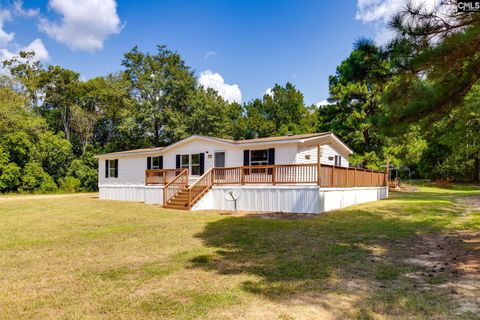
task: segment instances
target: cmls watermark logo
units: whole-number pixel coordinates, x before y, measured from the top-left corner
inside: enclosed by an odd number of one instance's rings
[[[457,8],[458,12],[480,12],[480,0],[478,1],[458,1],[457,4]]]

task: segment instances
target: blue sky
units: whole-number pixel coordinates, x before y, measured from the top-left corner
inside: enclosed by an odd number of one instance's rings
[[[336,67],[351,51],[353,42],[360,37],[370,37],[381,41],[386,29],[384,25],[392,6],[398,6],[399,0],[283,1],[169,1],[79,0],[20,1],[0,0],[0,58],[10,56],[24,47],[37,48],[44,63],[56,64],[78,71],[84,79],[120,70],[120,65],[123,54],[137,44],[142,51],[154,52],[157,44],[166,44],[170,49],[178,51],[207,86],[212,86],[228,99],[246,101],[261,96],[276,83],[283,84],[289,81],[304,93],[306,103],[316,103],[328,97],[328,76],[334,73]]]

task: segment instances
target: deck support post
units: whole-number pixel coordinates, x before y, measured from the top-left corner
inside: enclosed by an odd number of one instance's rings
[[[348,166],[346,169],[346,180],[345,184],[347,184],[344,186],[348,188]]]
[[[335,165],[332,165],[332,169],[331,180],[331,187],[333,188],[335,186],[334,181]]]
[[[385,186],[389,186],[389,179],[390,175],[389,172],[390,174],[389,167],[390,163],[388,157],[386,163],[385,180]]]
[[[320,188],[321,185],[321,144],[319,143],[317,143],[317,183]]]
[[[356,174],[357,176],[356,171],[356,166],[354,169],[354,176],[353,183],[353,187],[357,187],[356,182]]]
[[[166,202],[167,193],[166,195],[166,189],[164,186],[163,191],[163,205],[165,208]]]

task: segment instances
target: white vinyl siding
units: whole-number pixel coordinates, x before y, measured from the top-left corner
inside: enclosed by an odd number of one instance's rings
[[[243,186],[214,186],[191,210],[234,210],[234,202],[226,200],[226,194],[232,190],[236,190],[240,196],[237,202],[237,210],[258,212],[260,211],[271,212],[318,213],[329,211],[362,203],[388,198],[388,187],[339,188],[320,188],[317,186],[258,186],[247,185]]]
[[[349,166],[348,161],[349,160],[342,156],[334,149],[329,145],[325,145],[321,146],[321,163],[324,164],[334,165],[335,163],[335,155],[340,156],[341,156],[341,165],[343,167],[347,167]]]
[[[206,171],[214,166],[214,153],[217,151],[225,152],[225,167],[234,167],[243,166],[243,154],[244,150],[264,150],[270,148],[275,148],[275,164],[279,165],[284,164],[288,164],[317,163],[317,154],[316,145],[307,145],[294,143],[251,145],[228,145],[213,141],[208,141],[201,139],[195,139],[168,150],[164,153],[126,156],[118,158],[119,165],[118,178],[112,179],[105,178],[105,158],[99,158],[99,185],[144,185],[145,181],[145,171],[147,167],[147,156],[153,157],[163,155],[163,169],[174,169],[176,166],[176,155],[188,155],[205,153],[205,163],[204,170]],[[335,155],[340,155],[329,145],[323,145],[321,163],[324,164],[333,164]],[[348,160],[342,156],[342,166],[348,167]],[[189,166],[193,162],[189,159]],[[329,160],[331,156],[333,160]]]
[[[297,159],[296,163],[300,164],[317,163],[317,145],[308,145],[304,146],[299,144],[298,148]],[[321,164],[335,165],[335,156],[341,156],[341,167],[349,167],[348,159],[341,155],[334,149],[329,145],[321,145]]]
[[[212,141],[212,142],[199,139],[196,139],[169,150],[163,154],[164,158],[164,169],[171,168],[175,168],[177,154],[194,154],[205,153],[205,171],[214,166],[214,153],[217,151],[225,152],[225,167],[232,167],[243,166],[243,150],[262,150],[270,148],[275,148],[275,164],[294,164],[296,157],[297,147],[296,143],[271,145],[247,146],[238,146],[234,145],[230,146]]]
[[[105,159],[99,159],[99,185],[144,185],[145,181],[145,172],[147,165],[147,156],[134,156],[130,157],[118,157],[118,178],[105,178]]]

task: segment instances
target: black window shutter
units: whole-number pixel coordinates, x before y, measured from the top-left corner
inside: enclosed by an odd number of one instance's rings
[[[249,150],[244,150],[244,154],[243,165],[245,166],[249,166],[250,164],[250,154]]]
[[[109,160],[105,160],[105,178],[108,178],[109,176]]]
[[[202,175],[204,174],[205,164],[205,155],[204,153],[200,153],[199,166],[199,172],[200,170],[199,174]]]
[[[163,169],[163,156],[159,156],[159,169]]]
[[[118,178],[118,159],[115,159],[115,172],[114,174],[115,178]]]
[[[244,150],[243,165],[245,166],[249,166],[250,164],[250,150]],[[245,169],[244,172],[245,175],[249,175],[250,170],[249,169]]]
[[[151,157],[147,157],[147,170],[150,170],[151,168],[152,163],[152,159]]]
[[[176,167],[177,169],[180,168],[180,156],[178,153],[176,156]]]
[[[341,166],[341,156],[335,155],[335,166]]]
[[[275,148],[269,148],[268,151],[268,164],[270,165],[274,165],[275,163]]]

